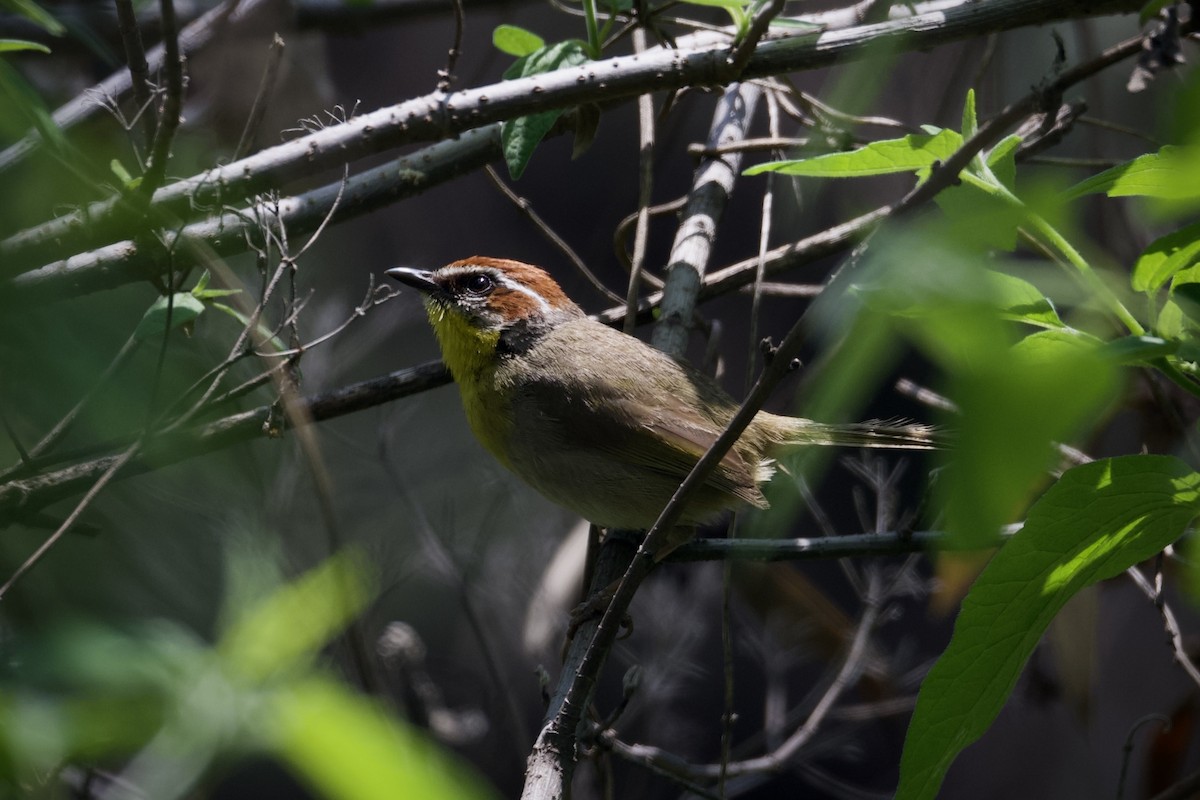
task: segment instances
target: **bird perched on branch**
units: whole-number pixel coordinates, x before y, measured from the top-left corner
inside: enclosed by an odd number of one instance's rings
[[[457,383],[470,426],[479,440],[502,464],[553,501],[604,528],[649,529],[688,473],[733,417],[739,405],[711,378],[637,339],[590,319],[543,269],[514,260],[472,256],[433,271],[408,268],[390,268],[385,274],[423,293],[426,310],[447,365]],[[767,502],[760,488],[774,474],[776,457],[792,448],[813,445],[930,449],[933,432],[926,426],[888,423],[828,424],[760,411],[685,507],[680,525],[696,525],[744,503],[765,509]]]

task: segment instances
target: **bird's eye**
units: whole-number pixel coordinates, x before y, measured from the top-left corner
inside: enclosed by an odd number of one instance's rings
[[[484,295],[490,292],[495,286],[493,279],[488,275],[481,273],[475,273],[466,278],[463,285],[467,292],[474,295]]]

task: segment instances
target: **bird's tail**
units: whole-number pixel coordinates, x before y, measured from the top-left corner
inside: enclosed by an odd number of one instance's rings
[[[947,445],[945,433],[932,426],[900,420],[874,420],[858,423],[822,423],[800,418],[781,417],[784,424],[779,444],[783,446],[833,446],[921,450],[940,449]]]

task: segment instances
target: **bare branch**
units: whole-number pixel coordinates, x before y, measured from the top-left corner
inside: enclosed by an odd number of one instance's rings
[[[268,49],[267,60],[251,110],[233,156],[235,160],[243,158],[253,150],[264,118],[270,97],[274,91],[284,51],[286,46],[283,39],[276,33]]]
[[[330,208],[338,208],[332,222],[354,218],[399,199],[415,196],[429,188],[501,157],[498,124],[470,132],[453,141],[439,143],[385,165],[378,166],[344,181],[338,180],[299,195],[230,212],[182,227],[181,231],[165,234],[166,245],[176,248],[176,264],[187,265],[202,257],[229,255],[246,251],[248,242],[258,242],[258,215],[278,211],[279,222],[295,235],[315,231],[330,215]],[[102,290],[144,279],[147,268],[153,264],[153,256],[135,241],[124,241],[92,251],[81,253],[18,276],[0,289],[0,306],[15,307],[48,302],[66,296]]]
[[[676,358],[683,357],[700,286],[703,280],[716,234],[716,225],[733,190],[734,182],[740,171],[741,153],[729,153],[723,156],[704,159],[694,172],[691,192],[683,212],[672,249],[659,320],[652,337],[651,344]],[[717,148],[726,143],[746,139],[753,112],[763,91],[753,84],[742,83],[731,86],[723,96],[715,111],[708,147]]]
[[[277,411],[272,403],[148,441],[139,458],[135,458],[120,472],[120,478],[136,475],[182,460],[257,438],[278,436],[287,425],[279,425]],[[313,423],[337,417],[450,383],[450,376],[440,362],[429,362],[317,395],[301,398],[298,402]],[[76,494],[106,472],[121,456],[105,456],[62,468],[53,472],[18,481],[10,481],[0,486],[0,527],[57,500]]]
[[[148,108],[150,103],[149,76],[149,69],[139,27],[133,7],[132,0],[116,0],[116,7],[120,31],[135,104],[140,109]],[[151,115],[142,115],[145,139],[148,143],[153,136],[154,124]]]
[[[629,264],[630,274],[624,302],[626,313],[624,328],[625,333],[632,333],[636,320],[633,312],[637,306],[637,300],[645,267],[646,250],[649,236],[650,206],[653,194],[654,158],[654,148],[656,133],[653,96],[648,92],[637,97],[639,129],[639,185],[633,249]],[[649,44],[645,29],[640,26],[633,31],[634,48],[637,53],[644,52]],[[616,236],[620,237],[620,227]]]
[[[229,0],[209,11],[183,29],[179,36],[179,49],[182,54],[187,55],[202,49],[224,32],[226,24],[235,11],[239,11],[239,16],[245,16],[257,10],[268,10],[272,0]],[[52,113],[53,122],[61,129],[67,130],[89,119],[105,107],[95,98],[120,98],[132,89],[132,80],[129,70],[123,69],[112,74],[109,78],[85,91]],[[0,153],[0,173],[18,163],[31,153],[41,142],[40,136],[35,130]],[[159,70],[163,64],[165,49],[161,44],[150,50],[146,57],[149,70]],[[149,105],[138,104],[143,109]]]
[[[490,123],[534,112],[592,102],[615,101],[651,91],[708,83],[724,72],[728,49],[722,41],[679,50],[658,48],[639,55],[619,57],[549,73],[458,92],[451,99],[439,92],[384,108],[163,187],[154,194],[153,208],[184,217],[195,204],[241,201],[264,189],[279,188],[295,179],[403,144],[442,138]],[[936,10],[882,23],[828,31],[818,37],[796,36],[767,39],[758,45],[742,73],[746,79],[821,66],[870,52],[883,43],[901,50],[922,49],[977,34],[1069,17],[1137,10],[1137,0],[1106,0],[1082,6],[1073,0],[963,0],[955,5],[937,4]],[[19,233],[0,242],[0,278],[8,278],[43,261],[57,258],[130,236],[120,217],[120,199],[111,199]]]

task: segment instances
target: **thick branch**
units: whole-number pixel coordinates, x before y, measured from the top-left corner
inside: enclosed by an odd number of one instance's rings
[[[231,0],[214,8],[183,28],[178,37],[178,49],[184,57],[202,49],[224,31],[226,23],[233,14],[240,20],[251,13],[269,13],[270,0]],[[60,129],[67,130],[104,111],[106,106],[96,98],[119,98],[132,90],[132,79],[130,69],[120,69],[98,84],[91,87],[56,110],[51,117]],[[0,173],[18,163],[32,152],[41,142],[41,136],[34,130],[20,140],[0,152]],[[161,43],[145,54],[146,70],[151,73],[161,69],[165,58],[165,47]]]
[[[677,358],[684,356],[699,291],[704,279],[716,233],[716,222],[722,215],[741,169],[742,153],[736,152],[704,158],[695,171],[692,190],[689,194],[674,241],[663,295],[662,312],[651,339],[654,346]],[[746,139],[754,111],[762,91],[754,84],[737,84],[722,96],[707,146],[716,149]]]
[[[395,201],[420,194],[427,189],[496,160],[501,156],[498,124],[469,132],[453,141],[439,143],[402,158],[296,196],[268,202],[185,226],[180,232],[163,232],[164,243],[176,253],[175,265],[185,267],[194,261],[188,246],[198,246],[221,257],[246,251],[247,241],[256,241],[260,235],[260,220],[278,214],[278,220],[292,236],[313,232],[328,216],[336,198],[341,197],[331,221],[338,222],[365,214]],[[139,280],[153,272],[155,255],[130,239],[77,255],[16,276],[8,285],[0,284],[0,307],[23,307],[75,295],[108,289]]]
[[[153,199],[155,210],[185,217],[194,204],[240,203],[259,191],[280,188],[295,179],[403,144],[444,138],[482,125],[552,108],[566,108],[582,102],[609,102],[656,90],[723,83],[728,78],[728,43],[720,41],[685,50],[655,48],[643,54],[613,58],[555,72],[444,95],[437,93],[389,106],[159,189]],[[980,1],[954,0],[928,4],[934,10],[882,23],[828,31],[817,37],[796,36],[762,41],[741,74],[746,79],[818,67],[875,52],[880,45],[899,51],[923,49],[982,33],[1070,18],[1137,10],[1138,0],[992,0]],[[120,199],[110,199],[0,241],[0,278],[8,277],[48,259],[60,258],[132,235],[120,225]]]

